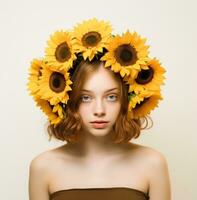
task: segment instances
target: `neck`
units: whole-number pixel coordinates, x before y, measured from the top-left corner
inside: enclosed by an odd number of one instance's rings
[[[89,160],[91,161],[105,158],[117,155],[123,150],[123,144],[117,144],[113,143],[113,137],[112,139],[113,134],[112,132],[104,136],[95,136],[86,132],[82,132],[81,135],[82,136],[80,140],[77,144],[69,144],[81,158],[87,161]]]

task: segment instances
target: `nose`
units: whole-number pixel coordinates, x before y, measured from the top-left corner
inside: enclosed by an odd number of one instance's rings
[[[100,116],[98,117],[103,116],[105,115],[105,108],[102,101],[98,100],[95,105],[94,108],[94,115],[96,116]]]

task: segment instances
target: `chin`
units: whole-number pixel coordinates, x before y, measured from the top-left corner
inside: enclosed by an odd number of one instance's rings
[[[95,133],[97,132],[91,132],[92,135],[96,137],[101,137],[105,136],[109,134],[110,133],[106,132],[98,131],[100,132]]]
[[[109,135],[112,129],[112,128],[113,127],[109,126],[105,128],[97,128],[99,129],[95,128],[94,128],[90,126],[84,126],[84,131],[88,133],[90,135],[97,137],[101,137]]]
[[[101,129],[96,129],[92,128],[94,129],[89,130],[90,134],[94,136],[98,136],[99,137],[109,135],[110,131],[110,129],[109,128]]]

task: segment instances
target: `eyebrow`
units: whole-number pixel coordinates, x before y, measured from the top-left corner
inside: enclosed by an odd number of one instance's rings
[[[107,90],[103,93],[106,93],[117,89],[119,88],[112,88]],[[82,91],[93,93],[92,92],[91,90],[82,89]]]

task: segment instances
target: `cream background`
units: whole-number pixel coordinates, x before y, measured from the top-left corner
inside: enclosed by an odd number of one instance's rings
[[[196,128],[197,98],[195,85],[197,84],[196,75],[197,71],[196,67],[196,49],[197,43],[196,36],[197,34],[196,23],[197,16],[196,9],[197,4],[195,0],[162,0],[158,1],[150,0],[143,0],[133,1],[129,0],[113,1],[102,0],[98,1],[89,0],[77,1],[55,0],[57,1],[46,0],[40,1],[36,0],[32,1],[23,0],[13,1],[8,0],[4,1],[0,0],[0,24],[1,28],[0,37],[0,54],[1,60],[0,69],[0,86],[1,96],[0,101],[1,109],[0,121],[1,125],[0,138],[1,167],[0,174],[0,189],[1,199],[7,199],[24,200],[28,199],[28,169],[30,161],[37,155],[42,152],[60,145],[63,143],[53,140],[49,142],[45,131],[46,117],[35,105],[32,97],[28,96],[26,89],[27,75],[30,61],[34,58],[41,58],[44,54],[44,50],[46,45],[46,41],[53,32],[62,28],[70,28],[78,22],[95,16],[100,19],[109,20],[114,28],[114,33],[122,33],[128,29],[137,31],[142,36],[148,38],[147,42],[150,46],[150,56],[158,58],[166,68],[166,85],[162,88],[164,101],[160,102],[159,108],[154,110],[152,114],[154,125],[152,129],[145,131],[139,139],[134,142],[152,147],[163,153],[166,157],[168,161],[171,179],[173,200],[193,200],[197,199],[196,187],[197,151],[197,133]]]

